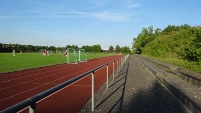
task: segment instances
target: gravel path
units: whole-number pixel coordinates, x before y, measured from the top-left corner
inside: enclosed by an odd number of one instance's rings
[[[174,95],[169,92],[152,76],[148,70],[144,67],[140,63],[135,57],[136,56],[130,56],[130,57],[125,63],[122,67],[120,71],[116,76],[114,80],[110,79],[110,82],[109,89],[105,90],[105,88],[101,88],[96,94],[96,98],[95,103],[96,103],[94,113],[96,112],[103,113],[190,113],[187,109]],[[82,112],[91,112],[90,101],[89,102],[81,111]]]

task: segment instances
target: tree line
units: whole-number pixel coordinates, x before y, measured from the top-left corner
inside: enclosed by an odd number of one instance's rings
[[[128,46],[121,47],[118,45],[116,45],[115,49],[112,45],[108,48],[110,49],[104,50],[101,48],[101,45],[96,45],[88,46],[90,45],[85,45],[80,48],[84,49],[85,49],[86,52],[109,52],[122,53],[131,54],[132,52]],[[70,46],[72,45],[67,45],[66,48],[71,48],[78,49],[79,47],[76,45],[74,45]]]
[[[49,46],[39,46],[27,45],[13,44],[6,44],[0,43],[0,52],[13,52],[11,51],[15,50],[15,52],[20,52],[21,49],[23,52],[38,52],[49,48],[51,51],[53,47],[54,48],[53,46],[47,47]]]
[[[169,57],[176,57],[180,59],[197,62],[197,63],[201,63],[201,26],[191,26],[187,24],[185,24],[178,26],[172,25],[168,25],[167,27],[162,30],[158,28],[154,30],[152,25],[147,28],[142,28],[141,34],[140,32],[137,37],[133,39],[133,43],[134,53],[140,54],[144,54],[149,55],[155,57],[164,57],[162,58]]]
[[[126,47],[121,47],[118,45],[117,44],[115,48],[111,45],[108,50],[103,50],[99,44],[90,46],[89,45],[85,45],[81,47],[79,47],[76,45],[66,45],[66,47],[62,47],[48,46],[38,46],[28,45],[12,44],[6,44],[0,43],[0,51],[1,53],[6,52],[13,52],[11,51],[15,50],[15,52],[21,52],[19,51],[28,52],[34,53],[37,52],[42,52],[44,50],[48,50],[55,53],[61,51],[59,52],[63,52],[67,50],[67,48],[71,48],[76,49],[80,48],[85,49],[86,52],[108,52],[125,53],[131,53],[131,51],[129,47],[125,46]]]

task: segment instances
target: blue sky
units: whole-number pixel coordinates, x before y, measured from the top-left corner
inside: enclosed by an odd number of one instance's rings
[[[143,27],[146,28],[153,25],[154,29],[158,28],[162,29],[169,25],[175,25],[188,24],[192,26],[201,25],[201,6],[200,8],[201,0],[0,0],[0,43],[25,44],[48,46],[64,47],[67,45],[77,45],[80,47],[84,45],[90,45],[100,44],[103,49],[108,49],[111,44],[114,48],[117,44],[121,47],[126,46],[132,47],[132,41],[141,31]]]

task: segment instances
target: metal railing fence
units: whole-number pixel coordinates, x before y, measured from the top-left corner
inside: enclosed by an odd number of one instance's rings
[[[1,113],[8,113],[17,112],[27,107],[29,108],[29,113],[36,113],[36,103],[42,99],[50,95],[72,83],[90,74],[92,74],[92,91],[91,89],[92,95],[92,99],[91,97],[92,103],[92,111],[94,111],[94,81],[95,71],[96,71],[106,66],[106,75],[107,79],[106,80],[107,84],[106,88],[108,89],[108,65],[112,63],[113,68],[113,80],[115,75],[114,72],[115,72],[114,68],[114,64],[116,61],[117,68],[116,70],[118,74],[118,72],[123,65],[126,60],[130,56],[128,55],[122,57],[111,61],[100,66],[82,74],[67,81],[58,85],[43,92],[33,96],[23,101],[16,104],[1,111],[0,112]]]

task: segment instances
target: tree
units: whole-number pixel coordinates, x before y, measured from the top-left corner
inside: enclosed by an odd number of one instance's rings
[[[85,52],[91,52],[92,51],[92,47],[87,45],[86,46],[82,46],[82,49],[85,49]]]
[[[80,48],[76,45],[74,49],[78,49]]]
[[[95,52],[101,52],[101,46],[99,45],[92,45],[92,51]]]
[[[130,48],[126,46],[122,47],[121,48],[121,52],[124,53],[130,54],[131,52]]]
[[[181,53],[180,54],[181,57],[186,60],[198,62],[196,63],[200,64],[201,62],[201,27],[197,27],[192,30],[195,35],[196,38],[189,44],[185,46]],[[184,29],[188,29],[188,26],[187,25],[182,27],[186,28]]]
[[[33,52],[34,48],[33,49],[33,45],[27,45],[26,50],[26,51],[31,52]]]
[[[120,46],[118,45],[116,45],[115,49],[116,53],[120,52]]]
[[[71,48],[75,49],[77,47],[74,45],[72,45]]]
[[[155,35],[158,36],[160,34],[161,30],[162,29],[157,28],[155,31]]]
[[[142,52],[142,48],[143,48],[155,39],[156,35],[153,33],[154,29],[153,31],[153,26],[149,26],[148,28],[142,28],[142,32],[138,34],[137,38],[134,38],[133,43],[133,47],[131,48],[137,48],[140,52],[137,53],[140,53]],[[136,50],[133,51],[137,52]],[[158,30],[157,30],[158,32],[160,31]]]
[[[19,50],[22,50],[24,53],[26,49],[25,45],[20,45]]]
[[[66,45],[66,49],[71,48],[72,48],[71,45]]]
[[[55,52],[56,51],[56,47],[55,46],[51,46],[50,45],[49,50]]]
[[[59,52],[61,52],[63,48],[61,47],[57,47],[57,52],[61,51]]]
[[[14,52],[19,52],[20,50],[20,45],[18,44],[14,44],[11,46],[15,47],[13,49],[16,51]]]
[[[66,45],[66,49],[71,48],[76,49],[80,48],[76,45]]]
[[[4,48],[3,49],[3,45],[4,44],[0,43],[0,52],[3,52]]]
[[[113,52],[114,50],[113,46],[111,45],[109,48],[109,52]]]

